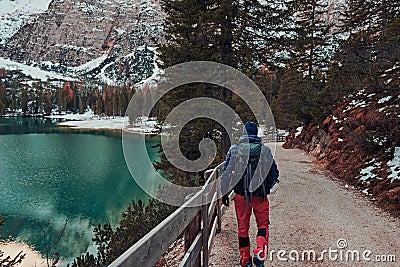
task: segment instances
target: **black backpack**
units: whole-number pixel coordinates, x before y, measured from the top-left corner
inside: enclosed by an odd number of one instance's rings
[[[235,178],[240,181],[233,187],[235,192],[245,196],[246,200],[250,198],[250,202],[252,200],[252,196],[260,196],[264,198],[270,193],[275,184],[279,182],[278,178],[279,174],[276,163],[271,157],[267,155],[267,151],[261,143],[241,143],[239,146],[235,164],[234,174],[238,175],[242,174],[242,176]],[[261,162],[260,166],[257,165]]]

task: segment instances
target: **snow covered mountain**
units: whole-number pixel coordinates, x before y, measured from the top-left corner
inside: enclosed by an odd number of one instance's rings
[[[0,44],[4,45],[10,37],[11,37],[24,25],[32,21],[35,15],[45,12],[47,10],[51,0],[13,0],[15,1],[7,0],[0,0]]]
[[[19,63],[45,71],[56,72],[57,74],[115,84],[126,82],[137,83],[152,76],[156,67],[155,62],[155,48],[162,38],[162,26],[164,15],[160,6],[159,0],[150,1],[146,0],[109,0],[105,1],[79,0],[0,0],[0,55],[3,59],[0,67],[6,68]]]

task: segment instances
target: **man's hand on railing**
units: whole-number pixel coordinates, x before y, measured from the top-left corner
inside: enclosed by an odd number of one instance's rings
[[[223,205],[227,206],[228,208],[229,204],[229,194],[225,194],[222,198],[222,201]]]

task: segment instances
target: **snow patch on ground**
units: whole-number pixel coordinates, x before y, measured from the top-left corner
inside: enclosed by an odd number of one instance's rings
[[[368,192],[369,189],[367,189],[369,188],[365,189],[362,191],[365,195],[369,196],[370,194],[371,196],[373,195]]]
[[[400,147],[395,147],[395,149],[393,159],[388,161],[387,164],[390,173],[388,177],[387,178],[391,180],[392,183],[395,180],[400,180]],[[360,171],[360,174],[359,179],[364,182],[368,182],[368,180],[373,179],[383,179],[381,178],[380,178],[375,174],[373,172],[374,169],[378,169],[382,167],[382,163],[377,161],[375,160],[377,159],[372,159],[371,161],[367,163],[367,166]]]
[[[73,50],[82,52],[87,50],[88,49],[84,47],[80,47],[72,45],[66,44],[63,45],[59,44],[54,45],[57,47],[65,48],[63,49],[69,50]]]
[[[153,134],[159,131],[157,130],[156,125],[157,127],[157,121],[154,119],[149,119],[146,117],[141,118],[143,119],[138,120],[134,123],[126,126],[124,129],[125,130],[128,132],[138,133],[145,134]],[[125,121],[128,122],[128,120]]]
[[[391,174],[388,177],[389,180],[390,178],[392,182],[397,179],[398,180],[400,180],[400,147],[395,147],[395,150],[393,159],[389,161],[388,162],[387,164],[390,169]]]
[[[107,54],[105,54],[93,60],[89,61],[84,64],[74,68],[74,70],[78,72],[83,72],[81,71],[87,72],[92,70],[96,68],[107,58]]]
[[[286,130],[278,129],[277,130],[278,135],[288,136],[289,134],[290,133]]]
[[[376,168],[373,166],[369,166],[365,168],[360,171],[360,176],[361,174],[360,180],[363,181],[367,181],[367,180],[375,177],[375,176],[372,172],[373,168],[374,169]]]
[[[400,62],[396,62],[392,68],[388,69],[385,71],[386,73],[389,72],[393,71],[399,68],[400,68]],[[385,73],[383,76],[382,74],[382,77],[384,77]]]
[[[37,79],[42,81],[46,81],[50,79],[55,79],[69,81],[76,81],[76,79],[53,72],[41,70],[40,68],[31,66],[27,66],[27,65],[15,62],[11,60],[0,57],[0,66],[9,70],[19,70],[24,74],[28,76],[30,76],[34,79]]]
[[[360,171],[360,174],[359,179],[364,182],[367,182],[367,180],[375,178],[377,178],[377,175],[372,172],[374,169],[379,168],[381,167],[381,163],[376,161],[376,159],[372,159],[368,164],[369,166],[366,167]]]
[[[109,117],[93,117],[89,119],[77,120],[72,120],[59,123],[60,124],[58,125],[71,127],[79,129],[101,129],[120,130],[123,128],[124,122],[126,119],[123,117],[117,117],[113,118]]]
[[[391,96],[386,96],[388,97],[381,98],[378,102],[378,104],[380,104],[384,103],[388,101],[393,97]]]
[[[332,118],[335,122],[336,123],[340,123],[343,121],[339,119],[335,116],[332,116]]]
[[[302,125],[301,127],[296,128],[295,138],[297,138],[301,133],[303,129]]]
[[[378,137],[373,137],[372,140],[375,144],[382,145],[384,145],[387,141],[387,137],[385,137],[382,139],[381,139]]]
[[[77,120],[88,120],[93,119],[100,116],[97,116],[93,114],[95,113],[91,110],[88,110],[83,114],[70,114],[52,115],[46,116],[47,118],[56,119]]]
[[[118,116],[114,117],[105,117],[99,116],[94,114],[92,110],[88,110],[83,114],[70,114],[54,115],[46,116],[47,118],[58,119],[64,119],[68,121],[58,123],[61,126],[72,127],[78,129],[97,129],[120,130],[124,130],[128,132],[143,134],[153,134],[158,132],[157,126],[157,122],[155,118],[151,118],[143,117],[139,119],[132,124],[129,124],[129,117],[122,117]]]
[[[109,63],[102,68],[99,75],[100,75],[101,80],[107,84],[108,85],[114,85],[115,83],[114,81],[107,77],[106,73],[105,75],[105,70],[110,66],[114,64],[112,61],[111,63]]]

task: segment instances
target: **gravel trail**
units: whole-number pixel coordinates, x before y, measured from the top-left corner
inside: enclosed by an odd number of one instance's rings
[[[266,261],[266,266],[400,266],[400,219],[394,219],[379,209],[361,193],[332,178],[321,167],[314,163],[312,158],[300,150],[295,149],[285,150],[278,144],[275,157],[280,173],[280,182],[275,191],[269,198],[270,202],[270,220],[269,257]],[[233,202],[222,219],[222,232],[215,237],[210,259],[210,266],[239,266],[237,235],[237,227]],[[255,240],[256,228],[253,215],[250,238],[253,250]],[[279,249],[281,254],[279,260],[278,255]],[[316,260],[312,258],[314,251]]]

